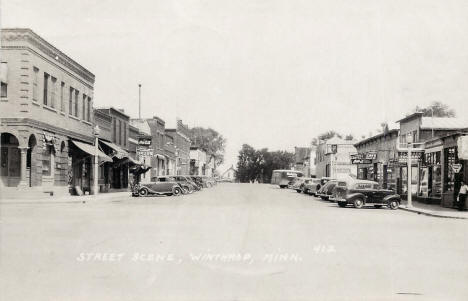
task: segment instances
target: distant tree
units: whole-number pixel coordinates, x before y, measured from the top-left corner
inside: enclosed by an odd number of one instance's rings
[[[346,140],[350,141],[354,139],[354,136],[351,134],[349,134],[345,136],[345,140]]]
[[[434,118],[435,117],[454,117],[456,116],[455,111],[448,106],[448,105],[443,103],[439,101],[433,101],[430,106],[425,107],[421,107],[417,106],[415,110],[417,111],[415,112],[422,112],[424,117],[431,117],[433,113]]]
[[[245,183],[257,180],[260,182],[267,183],[271,182],[272,171],[276,169],[288,169],[294,161],[294,154],[289,152],[279,151],[270,152],[265,148],[258,150],[256,150],[248,144],[244,144],[239,152],[238,158],[236,179],[240,182]]]
[[[200,147],[204,151],[205,151],[210,159],[214,158],[216,166],[218,166],[224,162],[224,155],[225,151],[226,139],[219,133],[215,130],[210,128],[195,127],[190,129],[192,144],[194,146]]]
[[[334,137],[342,138],[342,135],[333,130],[329,130],[329,131],[323,133],[318,136],[318,140],[326,140],[330,139]]]
[[[381,132],[385,134],[387,134],[389,130],[389,126],[387,122],[383,122],[380,124],[381,128]]]

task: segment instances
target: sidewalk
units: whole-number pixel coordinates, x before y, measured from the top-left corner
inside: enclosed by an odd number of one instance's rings
[[[413,208],[406,208],[407,202],[406,200],[402,200],[401,204],[399,208],[403,210],[419,214],[436,217],[445,218],[468,219],[468,211],[459,211],[455,209],[442,207],[439,205],[433,205],[425,204],[413,201]]]
[[[29,198],[19,199],[21,198],[9,199],[0,199],[0,204],[20,204],[55,203],[74,203],[93,202],[97,201],[101,202],[110,201],[124,197],[132,196],[130,191],[126,191],[124,192],[117,192],[101,193],[95,196],[93,195],[89,195],[77,196],[73,195],[55,196],[50,196],[38,195],[38,197],[33,199]]]

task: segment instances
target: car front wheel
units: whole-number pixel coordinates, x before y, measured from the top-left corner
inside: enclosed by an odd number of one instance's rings
[[[360,198],[358,198],[354,200],[354,204],[353,202],[355,208],[359,209],[363,207],[364,205],[364,201]]]
[[[147,196],[148,194],[148,189],[146,188],[141,188],[139,191],[139,196]]]
[[[399,204],[398,200],[392,200],[391,202],[390,200],[389,207],[390,209],[395,210],[399,208]]]
[[[181,188],[179,187],[175,187],[173,190],[173,195],[176,196],[181,194],[182,192]]]

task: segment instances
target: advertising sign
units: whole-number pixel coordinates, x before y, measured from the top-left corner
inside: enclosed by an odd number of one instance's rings
[[[468,160],[468,136],[461,136],[457,138],[458,154],[459,159],[464,160]]]
[[[406,163],[408,159],[408,153],[406,152],[399,152],[398,155],[398,162],[401,163]],[[411,156],[412,161],[421,161],[423,152],[413,152],[412,151]]]
[[[372,160],[367,159],[351,158],[351,163],[354,164],[371,164],[372,162]]]
[[[462,168],[462,164],[452,164],[452,169],[454,173],[458,173],[460,172]]]
[[[137,148],[137,155],[142,157],[152,157],[153,155],[153,149],[143,149],[139,148],[138,150]]]
[[[152,142],[153,141],[149,138],[139,138],[138,141],[138,145],[145,146],[150,146]]]

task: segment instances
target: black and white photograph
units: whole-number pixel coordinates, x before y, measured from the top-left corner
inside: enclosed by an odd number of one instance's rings
[[[468,2],[464,0],[241,0],[0,0],[0,301],[72,301],[287,301],[291,300],[446,301],[468,301]]]

